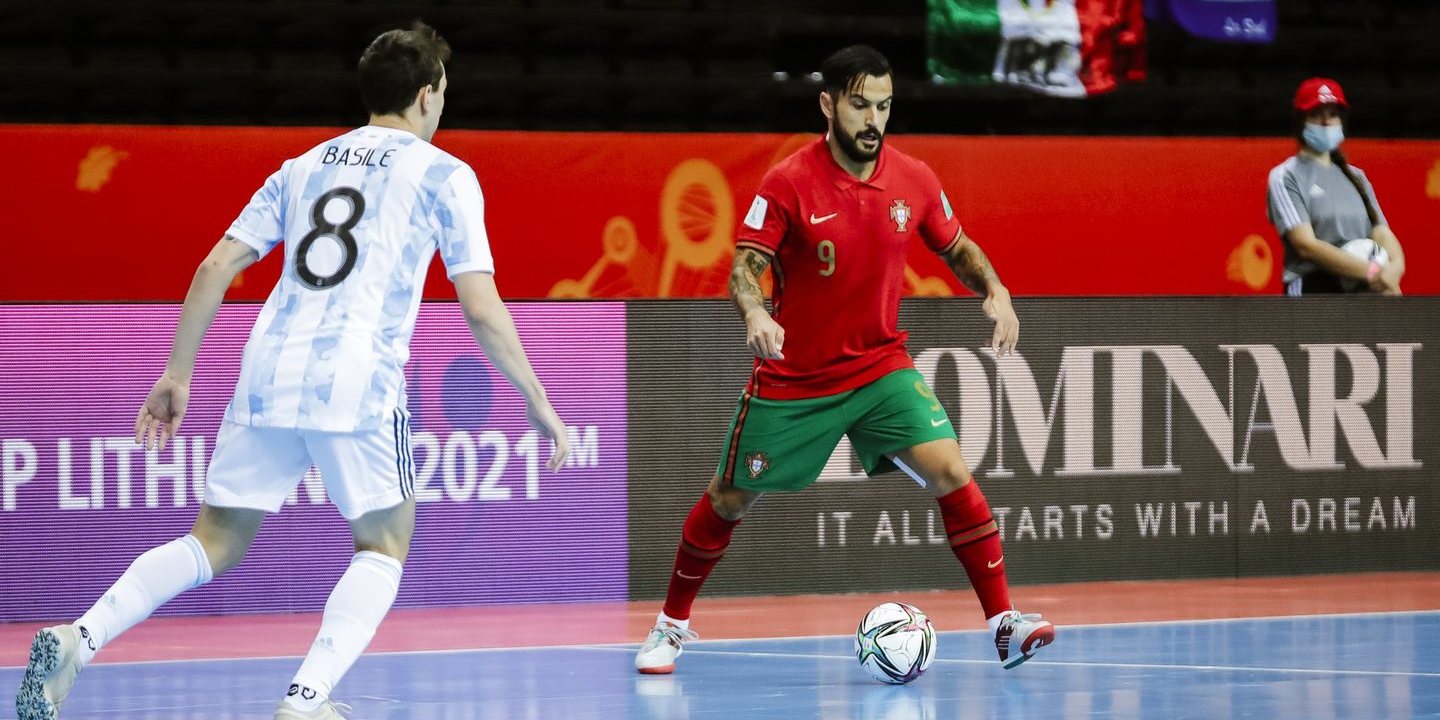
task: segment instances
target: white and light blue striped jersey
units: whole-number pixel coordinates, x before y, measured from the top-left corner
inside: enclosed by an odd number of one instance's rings
[[[425,274],[437,248],[451,277],[466,271],[494,273],[493,262],[483,221],[483,198],[476,175],[467,164],[406,131],[367,125],[335,138],[286,163],[264,183],[226,233],[264,255],[283,242],[285,249],[284,270],[257,319],[246,346],[235,394],[227,410],[227,419],[243,425],[346,432],[376,428],[395,409],[407,405],[403,371],[420,304]]]

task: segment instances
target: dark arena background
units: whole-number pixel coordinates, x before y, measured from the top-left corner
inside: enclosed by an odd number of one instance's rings
[[[444,112],[432,143],[475,169],[500,292],[573,447],[559,472],[544,468],[550,444],[527,423],[525,401],[475,343],[440,260],[429,268],[406,373],[417,525],[395,606],[335,694],[361,719],[738,718],[914,719],[1440,718],[1440,60],[1440,4],[1366,0],[413,0],[11,1],[0,4],[0,459],[0,719],[11,717],[36,630],[80,618],[140,553],[187,534],[205,495],[209,463],[248,337],[285,266],[279,251],[237,274],[200,352],[183,429],[163,451],[134,444],[135,413],[163,369],[194,269],[279,164],[365,122],[356,62],[375,35],[423,19],[452,45]],[[666,596],[683,522],[719,462],[753,359],[728,292],[737,238],[767,170],[822,136],[820,61],[855,42],[878,48],[893,64],[894,102],[884,144],[925,161],[1012,295],[1021,330],[1016,354],[996,357],[981,302],[923,242],[909,246],[898,318],[915,364],[943,406],[997,523],[1015,607],[1055,623],[1057,641],[1019,669],[1001,670],[991,634],[932,497],[901,472],[867,478],[847,439],[804,493],[766,495],[748,514],[694,606],[694,640],[671,675],[637,675],[633,660]],[[355,548],[313,468],[232,572],[176,598],[103,650],[66,700],[63,718],[270,719]],[[1343,87],[1344,156],[1363,172],[1404,255],[1399,298],[1369,293],[1285,296],[1286,244],[1266,211],[1273,169],[1300,151],[1296,86],[1317,75]],[[936,662],[905,686],[878,684],[856,664],[853,634],[866,610],[889,600],[921,607],[938,630]]]

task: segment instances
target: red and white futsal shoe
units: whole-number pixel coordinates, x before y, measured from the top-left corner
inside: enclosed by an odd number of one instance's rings
[[[1013,610],[1004,614],[1000,625],[995,634],[995,643],[1002,666],[1006,669],[1014,668],[1028,660],[1042,647],[1053,644],[1055,636],[1055,628],[1050,622],[1042,620],[1040,614],[1024,614]]]

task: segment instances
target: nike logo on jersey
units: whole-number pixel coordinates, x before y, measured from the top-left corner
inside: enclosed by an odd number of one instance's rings
[[[948,421],[942,418],[940,419],[932,419],[931,421],[932,427],[939,427]]]
[[[988,568],[992,569],[998,566],[1003,560],[1003,554],[1000,558],[992,562],[988,562],[987,565]]]
[[[817,217],[813,212],[810,216],[810,223],[813,225],[817,225],[825,222],[837,216],[838,212],[826,215]]]
[[[681,571],[677,570],[676,573],[679,577],[686,579],[701,579],[701,576],[692,576],[686,574]]]

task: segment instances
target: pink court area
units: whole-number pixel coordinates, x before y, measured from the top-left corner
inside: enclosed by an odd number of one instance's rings
[[[1440,573],[1372,573],[1364,574],[1171,581],[1101,582],[1013,587],[1012,600],[1024,612],[1040,612],[1062,629],[1066,625],[1353,613],[1440,610]],[[367,652],[391,652],[640,642],[653,621],[661,603],[648,601],[394,610],[387,618]],[[978,603],[970,590],[791,596],[700,598],[694,609],[694,628],[706,639],[756,638],[844,634],[851,632],[863,613],[880,602],[897,600],[916,604],[929,614],[940,630],[976,630],[985,627]],[[151,619],[131,630],[106,649],[96,662],[111,662],[294,656],[304,655],[319,624],[319,613]],[[49,622],[0,623],[0,666],[24,665],[33,632]]]

